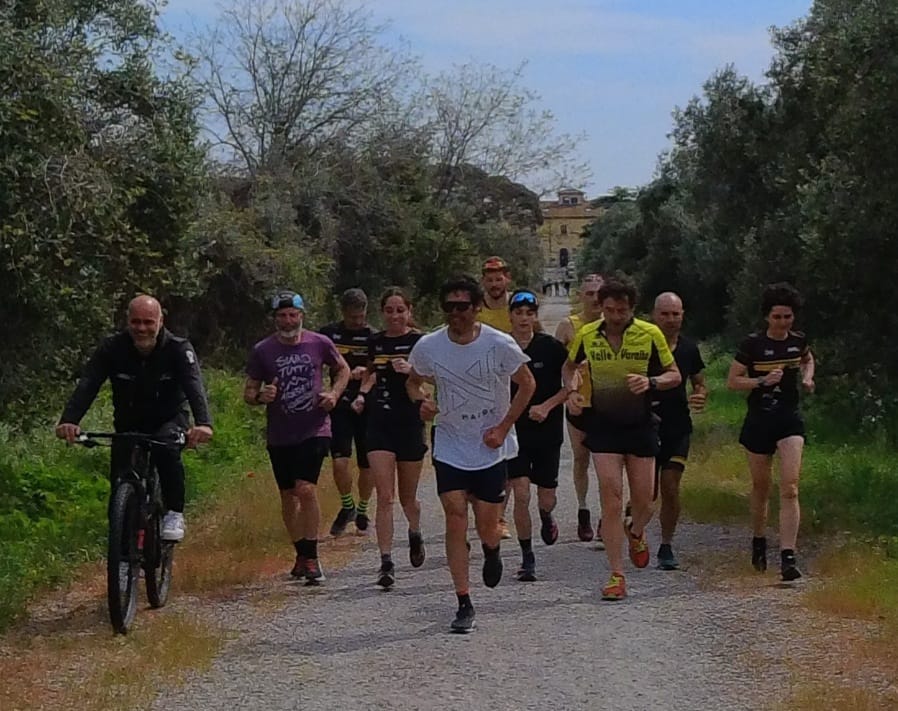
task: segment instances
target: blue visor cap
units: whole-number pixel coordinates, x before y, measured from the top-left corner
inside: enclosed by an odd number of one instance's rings
[[[284,308],[295,308],[303,311],[305,310],[303,298],[296,292],[282,292],[272,297],[270,307],[274,311]]]
[[[509,309],[512,309],[523,306],[528,306],[535,309],[539,309],[539,304],[537,296],[533,293],[528,291],[523,291],[514,293],[509,302]]]

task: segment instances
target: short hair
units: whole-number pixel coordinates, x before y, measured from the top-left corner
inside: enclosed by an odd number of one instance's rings
[[[363,290],[359,288],[348,288],[341,296],[340,303],[342,310],[359,309],[367,308],[368,302],[367,296]]]
[[[535,311],[539,310],[539,300],[535,292],[529,289],[524,288],[520,288],[515,290],[509,298],[508,307],[510,311],[522,306],[526,306]]]
[[[762,315],[766,317],[775,306],[785,306],[790,308],[795,312],[801,308],[803,301],[801,296],[797,289],[787,282],[778,282],[776,283],[768,284],[763,291],[761,303]]]
[[[631,307],[635,307],[638,299],[638,293],[635,284],[631,278],[625,275],[615,275],[606,279],[598,291],[598,297],[600,301],[610,298],[617,300],[621,300],[626,299]]]
[[[473,307],[478,307],[482,305],[483,301],[483,290],[478,280],[467,274],[462,274],[453,277],[448,280],[440,287],[439,294],[440,301],[443,302],[450,293],[457,291],[464,291],[469,294]]]

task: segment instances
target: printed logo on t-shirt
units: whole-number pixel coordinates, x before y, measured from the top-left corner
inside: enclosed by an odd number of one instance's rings
[[[457,412],[462,419],[478,419],[494,412],[496,407],[495,397],[496,347],[489,349],[483,358],[477,360],[462,374],[457,374],[439,363],[435,364],[441,389],[439,397],[441,409],[446,416]],[[445,381],[446,387],[442,388]]]
[[[281,407],[285,413],[290,414],[312,410],[315,404],[315,394],[313,390],[315,372],[312,357],[308,354],[295,353],[277,357],[275,363],[278,374],[278,385]]]

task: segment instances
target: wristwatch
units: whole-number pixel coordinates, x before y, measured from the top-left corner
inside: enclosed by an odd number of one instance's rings
[[[650,391],[654,391],[658,389],[657,381],[657,377],[649,377],[648,380],[649,386]]]
[[[765,378],[764,376],[760,376],[756,378],[756,381],[757,387],[764,387],[765,385]]]

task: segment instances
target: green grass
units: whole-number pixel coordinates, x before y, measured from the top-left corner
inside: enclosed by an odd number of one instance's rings
[[[68,447],[55,438],[49,421],[45,427],[26,434],[14,434],[10,428],[0,428],[0,629],[7,627],[23,610],[37,590],[62,583],[76,565],[102,556],[105,545],[109,450]],[[212,443],[201,451],[185,453],[188,507],[193,506],[234,479],[245,476],[245,472],[265,462],[262,412],[242,403],[242,378],[219,371],[206,372],[210,403],[215,419],[215,436]],[[110,429],[112,417],[108,391],[104,390],[82,424],[85,429]]]
[[[803,513],[803,529],[820,532],[849,531],[866,536],[898,537],[898,475],[894,466],[895,450],[888,440],[886,423],[876,432],[841,419],[811,396],[803,401],[808,436],[801,475],[800,496]],[[683,480],[683,501],[685,513],[696,521],[748,520],[749,479],[744,451],[738,443],[739,429],[745,413],[745,395],[726,391],[725,378],[731,359],[727,355],[709,359],[706,374],[711,392],[706,412],[694,417],[695,429],[689,466]],[[778,494],[775,487],[771,497],[771,519],[776,515]],[[825,381],[817,387],[826,388]]]

